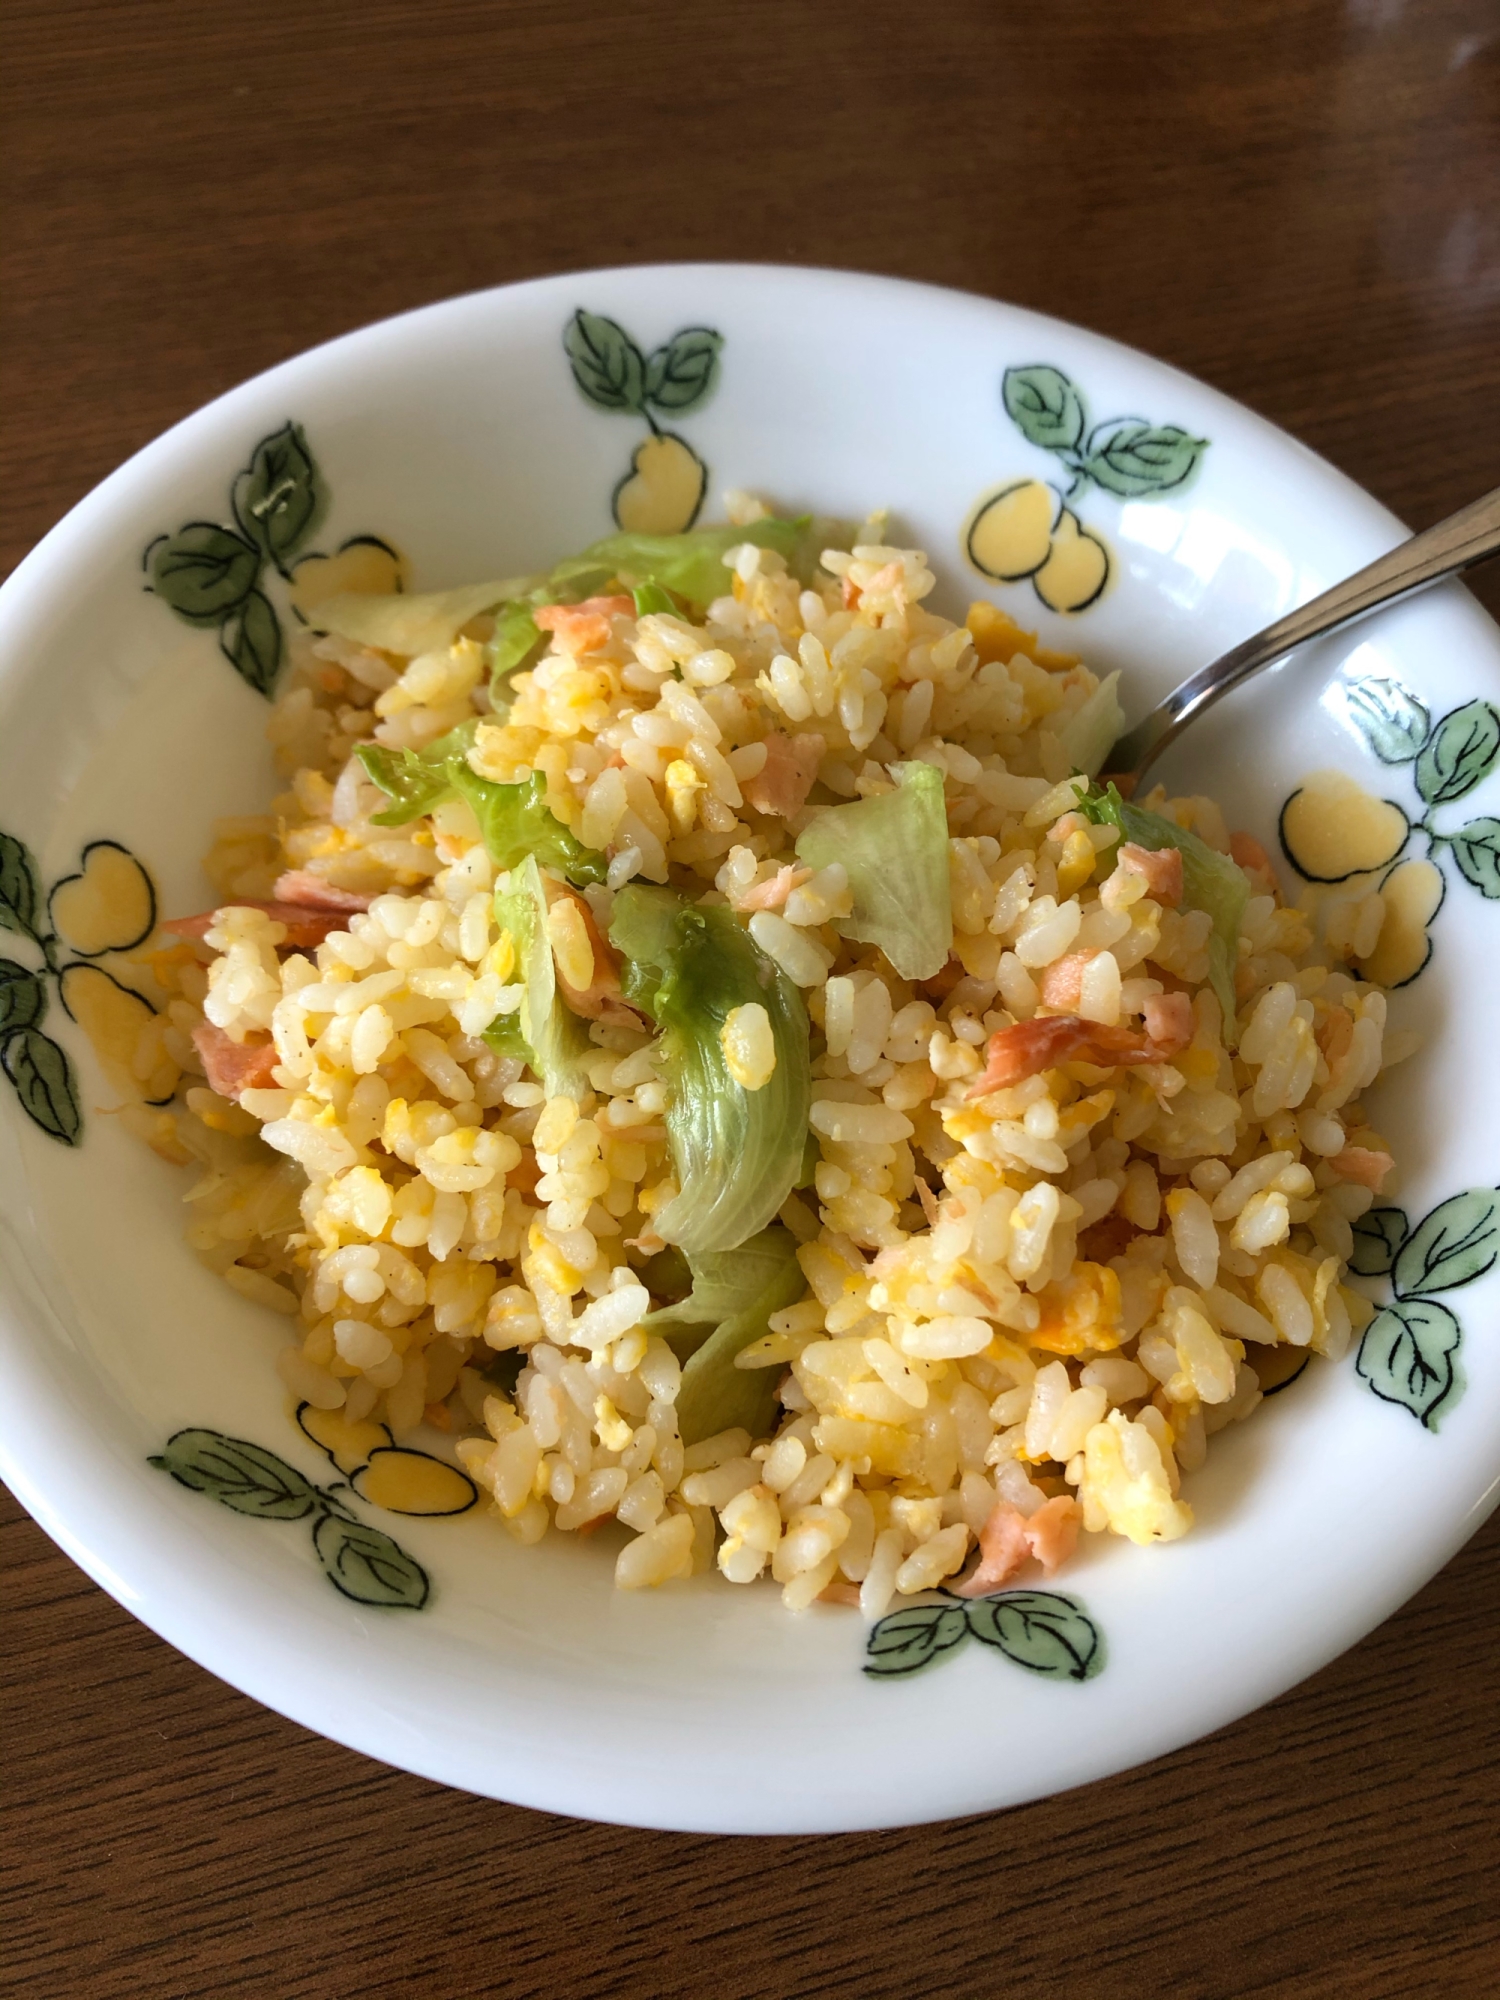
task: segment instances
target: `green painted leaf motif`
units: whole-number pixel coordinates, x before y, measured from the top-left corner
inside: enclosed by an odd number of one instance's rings
[[[229,529],[210,523],[197,522],[186,525],[176,535],[160,540],[149,554],[150,587],[185,621],[200,626],[216,625],[242,602],[255,585],[261,562],[259,551]]]
[[[33,859],[27,846],[14,836],[0,832],[0,927],[34,938],[37,911],[41,901],[40,885]]]
[[[864,1673],[877,1677],[897,1677],[920,1671],[964,1641],[969,1629],[964,1606],[951,1604],[910,1606],[882,1618],[872,1626],[867,1639],[867,1657]]]
[[[1466,823],[1451,839],[1450,844],[1454,859],[1464,877],[1488,899],[1500,899],[1500,818],[1482,817]]]
[[[259,1445],[203,1428],[187,1428],[171,1436],[162,1452],[148,1461],[194,1491],[205,1493],[238,1513],[265,1520],[291,1521],[305,1518],[317,1504],[316,1489],[287,1462]]]
[[[290,423],[256,445],[249,467],[236,478],[232,500],[234,515],[246,537],[280,567],[295,553],[310,531],[325,499],[316,465],[300,425]]]
[[[47,995],[44,981],[34,972],[8,958],[0,957],[0,1038],[22,1029],[39,1025],[46,1011]]]
[[[650,356],[646,369],[644,397],[661,412],[682,415],[706,401],[717,383],[723,336],[707,327],[691,327],[681,330]]]
[[[1029,442],[1057,453],[1076,449],[1083,435],[1086,419],[1082,397],[1066,375],[1051,365],[1039,364],[1007,369],[1002,380],[1002,400],[1007,413]]]
[[[1409,1221],[1400,1207],[1388,1206],[1372,1209],[1352,1224],[1353,1247],[1349,1262],[1349,1270],[1356,1275],[1370,1278],[1388,1276],[1409,1232]]]
[[[0,1051],[0,1061],[26,1112],[43,1131],[69,1145],[77,1144],[83,1126],[73,1069],[65,1050],[33,1025],[14,1031]]]
[[[1098,1629],[1076,1601],[1057,1593],[1042,1591],[1015,1591],[970,1600],[967,1607],[969,1628],[978,1640],[999,1650],[1015,1663],[1048,1678],[1081,1681],[1094,1677],[1104,1666],[1104,1646]]]
[[[1492,769],[1500,752],[1500,714],[1486,701],[1474,700],[1442,717],[1416,762],[1415,781],[1424,801],[1433,806],[1454,801],[1473,789]]]
[[[565,330],[564,344],[579,390],[595,405],[605,410],[644,413],[646,364],[640,349],[615,321],[579,308]]]
[[[331,1582],[346,1596],[359,1603],[379,1607],[421,1609],[431,1590],[427,1573],[386,1534],[364,1523],[326,1514],[317,1523],[313,1535],[316,1552]]]
[[[219,646],[237,672],[256,692],[269,697],[281,663],[282,637],[280,626],[271,603],[259,589],[253,589],[223,623]]]
[[[1500,1190],[1479,1188],[1462,1193],[1440,1204],[1419,1224],[1394,1262],[1392,1277],[1398,1300],[1460,1287],[1473,1281],[1492,1268],[1500,1251]]]
[[[1431,726],[1428,709],[1394,679],[1360,679],[1343,690],[1345,711],[1382,762],[1397,765],[1412,761],[1424,746]]]
[[[1425,1427],[1434,1428],[1435,1417],[1455,1385],[1453,1356],[1461,1341],[1460,1323],[1449,1309],[1434,1299],[1401,1300],[1377,1314],[1367,1327],[1358,1352],[1357,1369],[1378,1397],[1408,1409]]]
[[[1164,492],[1183,485],[1196,470],[1208,441],[1196,438],[1176,425],[1152,425],[1138,419],[1123,419],[1097,428],[1090,438],[1082,468],[1103,489],[1124,498]]]

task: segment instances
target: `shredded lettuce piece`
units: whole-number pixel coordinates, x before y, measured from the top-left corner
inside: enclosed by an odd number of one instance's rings
[[[832,807],[818,815],[796,841],[797,857],[814,870],[838,861],[846,869],[853,900],[853,914],[835,925],[843,936],[878,946],[902,978],[929,979],[944,967],[952,948],[947,822],[942,773],[930,765],[918,762],[891,766],[898,788],[893,792]]]
[[[393,801],[390,807],[373,816],[373,824],[396,827],[428,813],[454,791],[453,771],[457,763],[465,763],[477,728],[477,717],[432,742],[420,752],[407,748],[394,750],[374,742],[359,745],[356,752],[370,780]]]
[[[631,584],[637,618],[659,613],[680,614],[684,604],[700,609],[732,587],[722,556],[748,539],[790,555],[799,548],[805,525],[799,521],[778,521],[739,528],[705,529],[672,536],[615,535],[558,564],[545,580],[525,579],[535,586],[497,609],[495,634],[489,646],[491,699],[498,706],[505,701],[510,676],[527,663],[544,639],[533,614],[543,604],[576,602],[600,592],[619,578]]]
[[[777,551],[789,559],[798,549],[804,525],[798,521],[769,517],[745,525],[696,529],[677,535],[616,534],[590,546],[578,557],[557,566],[549,580],[552,587],[564,595],[586,595],[616,575],[629,586],[657,585],[699,609],[728,592],[732,583],[723,558],[731,550],[748,542]]]
[[[523,992],[519,1013],[498,1018],[483,1037],[502,1052],[528,1060],[550,1097],[570,1096],[579,1101],[589,1086],[583,1060],[593,1051],[586,1024],[571,1012],[558,995],[552,951],[547,929],[547,900],[536,858],[529,856],[510,872],[508,881],[496,889],[494,905],[497,922],[513,939]]]
[[[637,618],[655,614],[676,614],[679,608],[675,599],[659,583],[649,582],[635,588],[632,592]]]
[[[692,1288],[693,1280],[691,1268],[682,1252],[674,1246],[668,1246],[637,1264],[638,1274],[652,1295],[676,1303],[685,1298]]]
[[[496,1015],[489,1026],[482,1031],[481,1039],[502,1055],[535,1067],[533,1052],[520,1029],[518,1013]]]
[[[699,610],[730,588],[724,554],[747,541],[779,551],[802,581],[810,580],[823,547],[849,545],[850,525],[832,520],[766,518],[746,525],[699,529],[668,537],[617,533],[557,565],[550,574],[531,573],[429,593],[338,593],[316,607],[315,628],[406,659],[447,649],[463,626],[482,613],[495,611],[497,628],[488,648],[492,695],[502,696],[510,675],[524,665],[543,640],[533,616],[539,604],[575,601],[594,594],[617,576],[635,587],[637,616],[679,610],[678,598]]]
[[[652,1330],[683,1327],[689,1332],[666,1335],[685,1357],[702,1344],[704,1336],[698,1329],[740,1313],[757,1298],[771,1277],[795,1254],[795,1242],[783,1225],[775,1224],[734,1249],[684,1259],[690,1278],[689,1292],[675,1303],[652,1311],[642,1323]]]
[[[1235,1020],[1235,973],[1238,963],[1238,939],[1243,915],[1250,896],[1250,883],[1236,863],[1169,819],[1124,800],[1113,782],[1101,791],[1091,790],[1079,798],[1078,808],[1092,823],[1116,825],[1124,839],[1148,849],[1175,848],[1183,854],[1183,903],[1210,915],[1214,923],[1208,946],[1210,984],[1223,1009],[1225,1041],[1232,1044]]]
[[[726,908],[690,905],[672,891],[629,885],[616,896],[609,937],[623,957],[622,986],[626,998],[649,1013],[662,1029],[662,1056],[671,1095],[665,1117],[679,1193],[652,1221],[657,1233],[696,1260],[740,1245],[770,1223],[801,1175],[810,1104],[809,1026],[802,997]],[[769,1016],[776,1048],[776,1070],[759,1091],[746,1091],[729,1072],[719,1035],[732,1008],[752,1002],[762,1005]]]
[[[546,580],[531,574],[472,584],[441,592],[384,595],[341,593],[318,605],[312,615],[316,629],[338,634],[359,644],[407,658],[445,650],[463,626],[473,618],[509,600],[520,598]]]
[[[535,621],[534,612],[544,594],[535,591],[527,599],[503,604],[496,613],[494,633],[487,649],[492,705],[502,699],[511,675],[522,667],[540,647],[543,636]]]
[[[1075,770],[1092,778],[1096,776],[1124,729],[1125,717],[1117,692],[1121,673],[1114,671],[1103,680],[1061,730],[1059,739],[1064,753]]]
[[[801,516],[795,522],[800,531],[797,542],[787,556],[789,569],[805,584],[812,584],[819,575],[823,551],[833,549],[848,552],[864,538],[865,523],[830,516]],[[826,573],[821,580],[827,581]]]
[[[767,1333],[770,1316],[797,1301],[807,1286],[796,1256],[796,1242],[785,1228],[773,1224],[735,1249],[691,1259],[692,1292],[677,1304],[651,1313],[643,1323],[648,1329],[661,1330],[680,1355],[686,1356],[676,1407],[681,1438],[689,1445],[726,1429],[742,1426],[754,1436],[768,1435],[775,1423],[777,1368],[741,1369],[734,1364],[741,1351]]]
[[[603,883],[608,872],[605,857],[583,845],[551,812],[545,801],[545,777],[534,771],[517,784],[501,784],[479,777],[468,763],[478,719],[444,735],[422,751],[392,751],[379,744],[359,745],[357,753],[370,779],[394,801],[390,808],[374,816],[374,824],[400,825],[428,813],[450,795],[463,797],[474,812],[487,851],[498,868],[509,869],[529,855],[577,883]]]
[[[517,784],[500,784],[478,777],[464,760],[453,769],[453,788],[469,803],[477,818],[487,852],[499,868],[512,868],[525,856],[566,875],[575,884],[602,883],[608,874],[606,857],[584,846],[573,833],[554,816],[546,804],[546,781],[542,774],[534,771]]]
[[[667,592],[700,610],[730,587],[724,557],[729,550],[748,542],[778,551],[802,581],[809,581],[824,547],[846,546],[855,530],[846,523],[803,516],[795,519],[768,517],[743,525],[695,529],[679,535],[650,536],[622,533],[610,536],[557,565],[550,574],[533,573],[424,593],[339,593],[315,607],[315,628],[403,658],[445,650],[471,618],[495,610],[498,624],[490,649],[492,685],[503,684],[541,642],[532,614],[538,604],[574,601],[594,593],[614,577],[653,594],[647,604],[637,600],[637,615],[678,609]]]

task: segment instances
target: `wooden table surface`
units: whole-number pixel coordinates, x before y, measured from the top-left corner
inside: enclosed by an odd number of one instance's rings
[[[1053,0],[1053,4],[634,0],[309,0],[289,10],[170,0],[10,0],[4,110],[4,425],[0,560],[7,569],[99,478],[170,423],[250,374],[361,323],[457,292],[536,274],[630,260],[736,258],[850,265],[962,286],[1077,320],[1178,363],[1286,426],[1421,526],[1500,477],[1500,21],[1493,0]],[[1483,1996],[1500,1991],[1500,1518],[1384,1628],[1269,1709],[1152,1766],[1024,1810],[933,1828],[834,1838],[722,1840],[586,1826],[447,1792],[312,1737],[208,1677],[133,1621],[6,1503],[4,1991],[20,1994],[338,2000],[400,1995],[883,1996]]]

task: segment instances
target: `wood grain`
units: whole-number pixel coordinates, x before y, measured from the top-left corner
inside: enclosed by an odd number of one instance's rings
[[[1496,482],[1500,400],[1500,38],[1492,0],[1145,0],[1022,8],[970,0],[915,11],[880,0],[607,7],[594,0],[313,0],[292,11],[163,0],[11,0],[0,136],[4,157],[0,562],[7,567],[118,461],[207,398],[320,339],[427,300],[525,275],[626,260],[729,257],[853,265],[968,287],[1079,320],[1187,367],[1293,430],[1419,526]],[[171,1652],[89,1584],[10,1502],[3,1522],[8,1806],[3,1844],[6,1994],[338,2000],[402,1995],[919,1996],[1257,1996],[1262,2000],[1488,1996],[1500,1986],[1500,1522],[1492,1522],[1420,1596],[1361,1646],[1268,1710],[1146,1769],[1017,1812],[930,1829],[828,1839],[711,1840],[584,1826],[468,1798],[373,1765],[258,1708]]]

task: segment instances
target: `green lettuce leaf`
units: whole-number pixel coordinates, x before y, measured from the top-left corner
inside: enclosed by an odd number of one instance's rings
[[[541,645],[543,636],[535,621],[534,613],[543,594],[538,592],[525,599],[502,605],[496,613],[494,633],[487,649],[492,704],[497,704],[507,690],[510,676],[524,666]]]
[[[501,1055],[535,1067],[533,1052],[520,1028],[518,1013],[498,1015],[483,1032],[481,1038]]]
[[[676,535],[654,536],[622,533],[607,537],[545,574],[535,573],[464,585],[446,591],[390,594],[340,593],[316,606],[315,628],[406,659],[447,648],[464,625],[483,612],[497,611],[497,632],[491,644],[492,679],[503,682],[541,641],[530,615],[539,603],[576,601],[597,592],[615,576],[633,587],[664,590],[700,610],[730,587],[723,556],[747,541],[779,552],[802,581],[810,581],[823,547],[846,546],[855,530],[847,523],[804,516],[796,519],[767,518],[744,525],[703,528]],[[637,606],[638,614],[678,608],[654,598]]]
[[[890,767],[898,786],[894,792],[833,807],[821,813],[798,838],[795,851],[806,866],[817,869],[838,861],[846,870],[853,899],[853,914],[835,925],[843,936],[878,946],[902,977],[916,980],[932,978],[948,960],[952,947],[947,820],[942,773],[919,761]]]
[[[1235,976],[1240,928],[1251,888],[1243,872],[1229,856],[1220,854],[1195,834],[1163,816],[1125,801],[1112,782],[1102,791],[1083,794],[1078,808],[1092,823],[1115,825],[1125,839],[1148,849],[1175,848],[1183,855],[1184,905],[1208,913],[1214,922],[1208,946],[1210,983],[1223,1011],[1226,1042],[1233,1038],[1235,1018]]]
[[[676,1407],[683,1442],[689,1445],[726,1429],[741,1426],[757,1437],[768,1434],[775,1424],[777,1368],[741,1369],[734,1365],[739,1352],[767,1333],[769,1317],[800,1299],[807,1284],[796,1258],[796,1242],[785,1228],[775,1224],[736,1248],[691,1260],[693,1290],[680,1304],[651,1313],[643,1324],[660,1331],[686,1359]],[[693,1337],[693,1330],[708,1323],[713,1331]]]
[[[567,876],[574,884],[603,883],[607,874],[606,857],[584,846],[546,807],[546,779],[535,770],[517,784],[498,784],[475,775],[465,760],[453,770],[453,788],[468,801],[479,823],[486,850],[499,868],[513,868],[526,856]]]
[[[394,750],[374,742],[359,745],[356,752],[370,780],[392,800],[391,806],[372,817],[374,825],[399,826],[429,813],[455,790],[453,772],[458,763],[465,763],[477,728],[477,717],[432,742],[420,752],[407,748]]]
[[[518,1014],[497,1019],[483,1037],[502,1052],[528,1061],[550,1097],[570,1096],[579,1101],[589,1086],[583,1060],[592,1052],[587,1027],[558,996],[553,958],[547,930],[547,901],[537,860],[528,855],[494,893],[497,923],[514,941],[523,996]]]
[[[1060,731],[1060,742],[1072,768],[1092,778],[1097,775],[1110,751],[1124,730],[1125,717],[1117,693],[1120,674],[1117,670],[1105,678]]]
[[[638,1274],[652,1295],[676,1303],[688,1294],[693,1285],[692,1270],[682,1252],[674,1246],[669,1246],[642,1261],[637,1267]]]
[[[655,584],[699,610],[731,589],[731,580],[723,558],[729,551],[748,542],[777,551],[790,560],[799,548],[804,525],[797,521],[768,518],[744,525],[697,529],[675,535],[616,534],[590,546],[578,557],[558,565],[549,580],[560,596],[589,595],[614,576],[633,588]]]
[[[680,1194],[654,1219],[655,1231],[696,1259],[735,1248],[766,1227],[792,1190],[801,1172],[810,1104],[809,1027],[801,996],[726,908],[689,905],[671,891],[629,885],[616,896],[609,936],[623,957],[622,986],[627,998],[650,1014],[662,1029],[662,1056],[670,1093],[665,1119]],[[726,1063],[719,1035],[732,1008],[752,1001],[767,1009],[776,1048],[776,1068],[764,1087],[751,1093],[734,1080]]]
[[[642,1323],[652,1330],[683,1328],[685,1332],[669,1332],[666,1336],[685,1358],[706,1338],[701,1329],[736,1315],[753,1302],[795,1253],[795,1242],[783,1225],[775,1224],[733,1249],[684,1259],[690,1282],[688,1293],[673,1304],[653,1310]]]
[[[424,593],[339,593],[316,606],[315,628],[405,659],[445,650],[468,621],[485,612],[496,612],[496,631],[488,647],[492,691],[500,690],[542,642],[532,614],[540,604],[576,601],[596,593],[617,576],[637,589],[637,615],[679,609],[674,597],[699,610],[731,587],[723,555],[746,541],[779,551],[802,581],[809,581],[824,547],[845,546],[852,531],[847,523],[803,517],[793,519],[768,518],[741,526],[706,528],[666,537],[616,533],[561,563],[549,574],[532,573]]]
[[[375,743],[358,746],[357,753],[370,779],[393,800],[391,807],[373,817],[377,825],[400,825],[428,813],[450,795],[464,797],[475,814],[487,852],[498,868],[510,869],[528,855],[579,884],[604,882],[608,870],[605,857],[586,847],[552,814],[545,801],[546,780],[535,771],[516,784],[500,784],[482,778],[471,769],[468,758],[478,719],[442,736],[422,751],[393,751]]]
[[[446,650],[465,623],[507,601],[520,598],[546,580],[533,574],[471,584],[440,592],[386,595],[342,593],[321,602],[310,615],[318,630],[334,633],[363,645],[405,658]]]
[[[822,552],[831,549],[849,552],[861,538],[865,529],[865,523],[827,516],[800,516],[794,521],[799,531],[797,542],[786,554],[789,568],[804,584],[812,584],[820,573]]]
[[[657,614],[676,614],[678,610],[677,602],[660,584],[649,582],[635,588],[632,592],[637,618]]]

